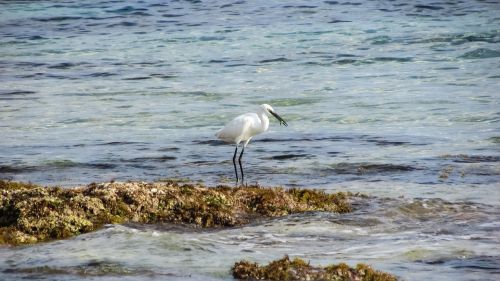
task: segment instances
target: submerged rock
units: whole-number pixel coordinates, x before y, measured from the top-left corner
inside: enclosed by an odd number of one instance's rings
[[[105,224],[130,222],[151,224],[164,222],[189,224],[200,227],[229,227],[245,224],[256,219],[284,216],[289,214],[312,211],[322,211],[343,213],[351,211],[348,193],[328,194],[317,190],[299,189],[265,188],[254,186],[234,188],[219,186],[211,188],[201,185],[173,182],[150,183],[138,182],[90,184],[84,187],[69,188],[49,187],[0,180],[0,244],[20,245],[65,238],[97,230]]]
[[[394,281],[398,279],[391,274],[375,270],[365,264],[359,264],[354,268],[350,267],[344,263],[335,264],[324,267],[315,267],[298,258],[291,260],[286,255],[284,258],[270,262],[267,266],[261,266],[256,263],[252,263],[248,261],[242,261],[235,263],[232,269],[234,279],[247,280],[292,281],[314,281],[316,280],[327,281]]]

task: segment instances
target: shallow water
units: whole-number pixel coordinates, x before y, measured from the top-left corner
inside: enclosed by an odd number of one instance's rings
[[[164,178],[188,178],[210,184],[233,183],[232,147],[215,140],[214,134],[227,120],[264,102],[271,104],[290,125],[282,128],[272,119],[269,133],[255,138],[246,151],[244,161],[247,181],[254,183],[364,192],[375,197],[351,215],[307,214],[235,229],[202,232],[168,226],[114,226],[75,239],[0,251],[2,279],[32,278],[69,279],[231,279],[227,269],[240,257],[263,262],[288,254],[324,264],[339,261],[366,262],[410,280],[434,279],[436,273],[443,280],[496,280],[500,272],[499,240],[500,164],[499,142],[500,6],[496,1],[436,2],[428,1],[303,1],[233,1],[147,1],[128,2],[104,1],[0,1],[0,177],[53,185],[71,186],[111,180],[160,180]]]

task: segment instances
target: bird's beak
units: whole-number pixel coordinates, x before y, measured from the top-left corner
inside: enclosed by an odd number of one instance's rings
[[[288,125],[285,120],[281,118],[278,114],[272,111],[269,112],[275,117],[275,118],[279,120],[281,126],[282,123],[284,126],[288,126]]]

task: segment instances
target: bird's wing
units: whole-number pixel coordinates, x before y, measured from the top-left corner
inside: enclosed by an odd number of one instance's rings
[[[255,126],[255,122],[259,121],[257,114],[252,113],[243,114],[238,116],[225,125],[220,131],[215,135],[220,139],[227,142],[233,142],[238,143],[241,141],[246,140],[252,136],[250,129]]]

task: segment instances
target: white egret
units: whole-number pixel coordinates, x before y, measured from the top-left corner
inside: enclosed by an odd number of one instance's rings
[[[269,120],[268,116],[272,115],[279,120],[280,124],[287,126],[288,125],[274,110],[269,104],[261,104],[257,112],[243,114],[238,116],[228,123],[220,130],[216,133],[216,137],[223,141],[235,144],[236,146],[233,158],[233,163],[236,176],[236,183],[238,183],[238,174],[236,164],[236,159],[239,143],[244,142],[238,161],[239,163],[241,174],[241,182],[244,183],[244,175],[241,160],[245,148],[253,137],[268,130],[269,124]]]

